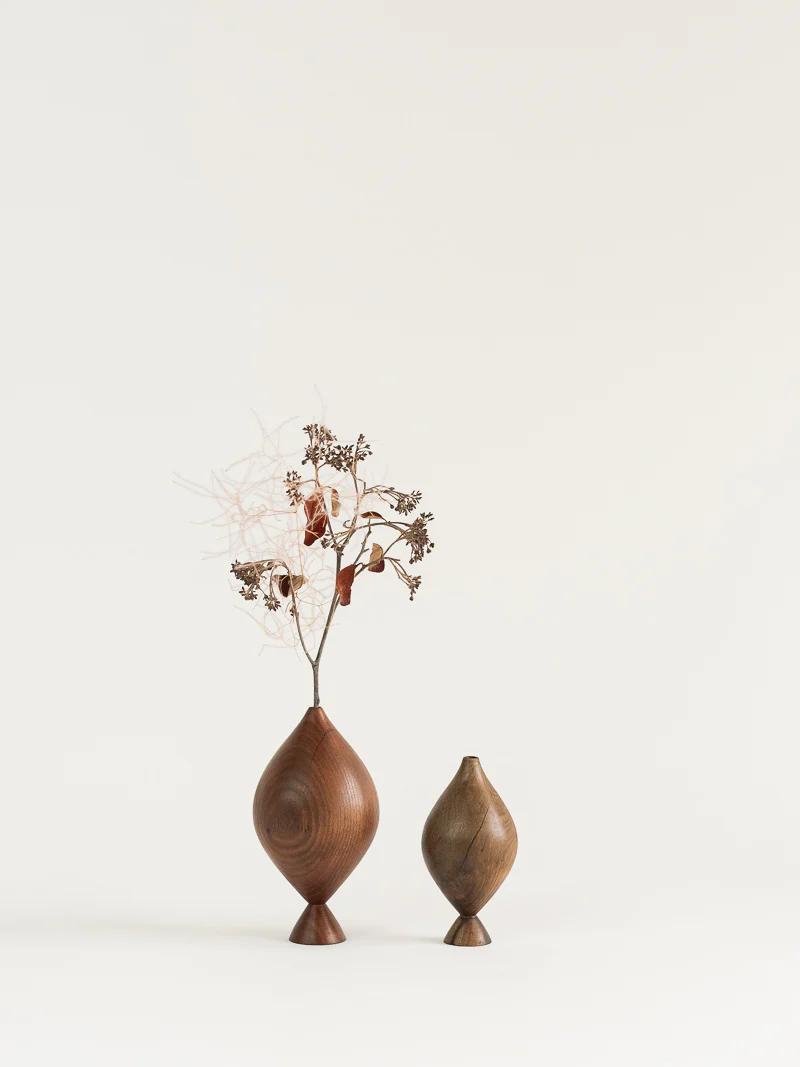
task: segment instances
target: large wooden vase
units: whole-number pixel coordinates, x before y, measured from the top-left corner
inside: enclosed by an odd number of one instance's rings
[[[260,779],[254,798],[254,824],[261,844],[276,866],[308,903],[290,936],[292,942],[310,945],[329,945],[345,941],[345,935],[326,903],[363,858],[376,832],[379,815],[378,797],[372,779],[362,761],[329,720],[322,707],[311,707],[270,761]]]
[[[446,944],[469,947],[487,945],[492,941],[477,914],[495,894],[511,869],[517,852],[517,834],[513,820],[504,803],[485,775],[477,756],[464,757],[456,774],[432,809],[423,829],[422,849],[425,862],[435,882],[459,914],[444,939]]]

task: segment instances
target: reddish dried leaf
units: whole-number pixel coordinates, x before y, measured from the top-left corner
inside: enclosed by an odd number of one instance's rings
[[[279,577],[277,581],[279,591],[284,598],[288,598],[292,590],[296,591],[304,584],[305,580],[304,575],[290,575],[286,574]]]
[[[361,513],[361,518],[376,519],[383,520],[383,515],[375,511],[368,511]]]
[[[326,526],[326,514],[323,493],[319,488],[313,491],[304,501],[304,506],[307,520],[304,539],[304,545],[308,547],[314,544],[324,534]]]
[[[385,567],[385,563],[383,558],[384,554],[382,547],[377,544],[373,544],[371,548],[371,552],[367,568],[369,571],[379,573],[384,571]]]
[[[336,587],[342,607],[350,604],[352,583],[355,575],[355,564],[350,564],[341,569],[336,580]]]

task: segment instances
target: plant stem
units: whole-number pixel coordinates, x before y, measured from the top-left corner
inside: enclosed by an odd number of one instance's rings
[[[303,637],[298,614],[296,613],[297,630],[303,649],[312,667],[314,708],[319,706],[319,666],[321,657],[339,600],[338,592],[334,584],[334,591],[322,635],[314,659],[309,653]],[[336,550],[336,563],[335,578],[338,579],[341,567],[342,552],[355,531],[350,531],[341,546],[337,546],[336,536],[323,497],[322,505],[325,509],[326,526]],[[350,471],[356,492],[356,504],[355,511],[356,521],[359,513],[361,498],[357,476],[357,462],[353,461]],[[322,488],[319,478],[319,465],[314,463],[314,482],[317,489],[321,494]],[[356,563],[363,553],[370,530],[368,526]]]
[[[319,706],[319,665],[321,657],[329,631],[333,616],[338,605],[339,599],[335,585],[334,591],[327,618],[315,658],[313,660],[309,657],[311,663],[314,682],[314,706]],[[341,565],[341,554],[337,551],[336,558],[336,578],[339,574]]]
[[[313,667],[314,662],[309,652],[305,642],[300,624],[298,604],[295,595],[293,587],[290,580],[290,587],[295,623],[299,639],[304,653]]]

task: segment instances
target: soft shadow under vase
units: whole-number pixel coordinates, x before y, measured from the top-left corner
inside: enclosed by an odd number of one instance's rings
[[[326,903],[362,859],[374,837],[378,825],[379,807],[375,785],[362,761],[329,720],[322,707],[310,707],[294,731],[279,748],[263,772],[255,794],[253,813],[256,832],[267,854],[308,904],[289,937],[299,944],[326,945],[344,942],[345,935]]]
[[[434,806],[425,824],[422,840],[423,858],[435,882],[459,914],[444,939],[447,944],[465,947],[475,947],[490,944],[491,938],[477,915],[495,893],[511,869],[517,852],[517,832],[510,813],[484,773],[478,757],[464,757],[455,776]]]

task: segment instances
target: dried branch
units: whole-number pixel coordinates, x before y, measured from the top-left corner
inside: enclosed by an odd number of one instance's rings
[[[409,565],[421,562],[435,547],[428,534],[433,514],[424,511],[411,518],[423,499],[419,490],[401,491],[392,486],[369,485],[360,473],[360,465],[372,455],[372,449],[362,433],[351,443],[341,443],[326,425],[310,423],[303,428],[307,441],[301,455],[294,460],[281,449],[282,426],[272,436],[262,429],[261,448],[221,471],[213,471],[207,488],[184,482],[185,486],[214,500],[219,512],[210,523],[224,532],[230,552],[238,555],[230,569],[244,600],[254,606],[261,603],[264,614],[260,624],[267,635],[297,642],[312,667],[315,705],[319,704],[319,666],[336,611],[350,603],[353,583],[365,572],[382,573],[387,562],[414,599],[422,578],[409,572],[401,561],[388,553],[400,543],[410,549]],[[396,518],[365,508],[364,501],[371,497],[379,499],[397,514]],[[390,530],[395,536],[385,548],[374,540],[376,532]],[[299,473],[297,466],[311,466],[308,477]],[[357,536],[359,544],[349,560],[351,543]]]

